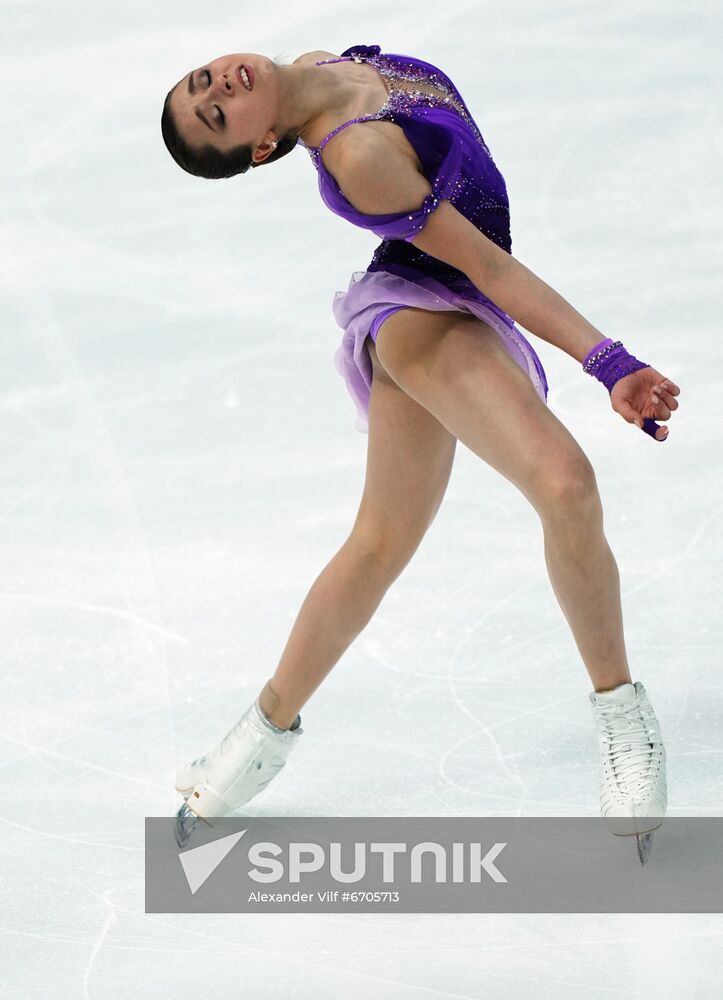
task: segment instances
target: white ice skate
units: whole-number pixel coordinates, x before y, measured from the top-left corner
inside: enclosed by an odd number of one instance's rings
[[[186,800],[176,815],[176,839],[180,846],[185,846],[196,821],[229,815],[256,795],[279,773],[303,733],[298,715],[291,730],[283,730],[272,724],[263,713],[257,699],[226,735],[218,746],[179,768],[176,774],[176,788]]]
[[[640,862],[645,865],[652,848],[653,831],[661,826],[667,809],[667,786],[665,749],[661,739],[660,726],[642,682],[622,684],[607,692],[591,692],[589,696],[596,723],[601,765],[600,774],[600,807],[611,833],[620,836],[636,835]]]

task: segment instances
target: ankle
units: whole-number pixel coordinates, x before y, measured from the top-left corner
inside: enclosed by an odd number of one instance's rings
[[[595,693],[606,693],[620,687],[625,684],[633,683],[632,679],[628,670],[625,676],[618,674],[602,674],[599,679],[592,683]]]
[[[271,686],[270,682],[267,682],[258,697],[259,708],[267,720],[275,727],[286,731],[297,728],[299,717],[296,710],[283,705],[281,699]]]

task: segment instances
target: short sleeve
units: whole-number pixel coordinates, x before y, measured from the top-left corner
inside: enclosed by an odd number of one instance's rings
[[[411,213],[407,212],[387,215],[369,216],[360,215],[361,221],[355,223],[369,229],[381,238],[389,240],[393,239],[409,241],[415,237],[423,228],[430,213],[434,211],[444,197],[443,193],[438,194],[433,190],[425,198],[419,208]]]
[[[459,181],[462,159],[462,146],[454,130],[447,126],[450,115],[446,112],[444,121],[433,121],[430,117],[420,120],[398,117],[397,123],[401,125],[425,168],[424,174],[433,189],[413,211],[375,215],[362,213],[356,210],[345,197],[335,180],[326,170],[319,170],[319,188],[322,199],[331,210],[356,226],[369,230],[381,239],[410,241],[423,229],[430,214],[439,206],[440,202],[451,197]]]

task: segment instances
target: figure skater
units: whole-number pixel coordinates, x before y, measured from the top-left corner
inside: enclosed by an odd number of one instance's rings
[[[228,815],[250,800],[280,772],[302,735],[300,710],[372,617],[388,589],[408,563],[438,511],[450,476],[457,439],[516,486],[530,502],[542,521],[546,563],[552,586],[594,688],[589,694],[600,755],[600,807],[613,832],[652,836],[667,808],[665,752],[658,720],[641,681],[632,681],[625,648],[618,568],[603,531],[603,512],[592,465],[572,435],[547,406],[547,380],[539,358],[514,321],[571,356],[607,389],[612,410],[657,442],[665,441],[669,428],[656,424],[678,409],[679,386],[594,327],[563,298],[511,255],[509,207],[505,182],[462,96],[443,70],[416,57],[381,52],[380,45],[356,45],[341,54],[311,51],[284,66],[256,53],[227,54],[186,74],[166,96],[161,121],[163,140],[177,164],[198,177],[225,178],[273,163],[301,144],[316,167],[321,198],[333,212],[382,238],[366,270],[353,273],[346,293],[336,292],[332,310],[344,334],[333,359],[357,407],[357,429],[368,434],[366,479],[357,516],[346,541],[316,579],[303,602],[278,665],[251,705],[218,746],[178,769],[175,788],[185,797],[176,824],[182,838],[197,819]]]

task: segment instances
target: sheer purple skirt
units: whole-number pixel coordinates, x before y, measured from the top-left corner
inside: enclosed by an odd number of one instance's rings
[[[416,271],[413,281],[389,271],[357,271],[352,274],[347,292],[336,291],[332,306],[336,322],[344,331],[341,343],[334,355],[334,365],[344,379],[357,410],[355,429],[368,434],[368,409],[372,378],[371,360],[365,342],[368,334],[375,342],[378,329],[385,318],[400,308],[408,306],[432,310],[459,310],[472,313],[492,327],[498,335],[505,349],[529,377],[543,402],[547,403],[548,385],[543,366],[533,348],[509,316],[500,309],[470,281],[461,281],[449,286]]]

